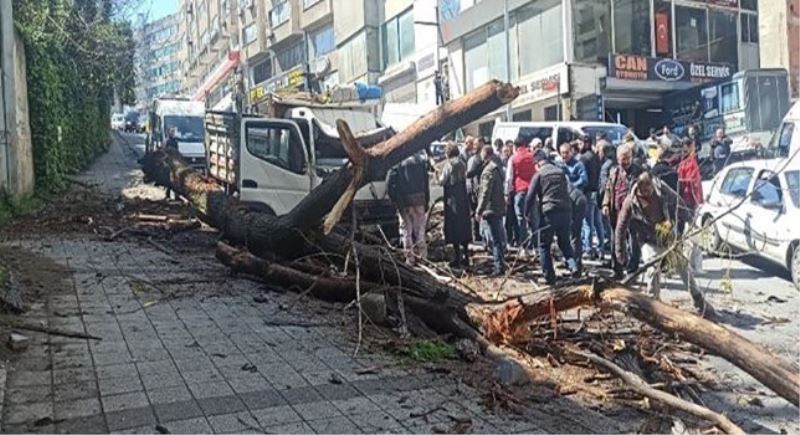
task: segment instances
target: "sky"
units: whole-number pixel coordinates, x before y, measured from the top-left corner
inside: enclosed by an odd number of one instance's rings
[[[177,0],[143,0],[136,12],[139,13],[148,14],[149,21],[155,20],[170,14],[176,12],[177,8]]]

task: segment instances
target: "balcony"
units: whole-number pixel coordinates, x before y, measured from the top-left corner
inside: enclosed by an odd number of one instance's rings
[[[300,8],[301,6],[300,21],[301,28],[308,29],[315,26],[324,21],[329,21],[333,15],[333,10],[331,0],[299,0]]]
[[[297,36],[302,36],[302,28],[300,24],[298,1],[288,0],[275,1],[269,12],[270,36],[270,40],[272,44],[280,44]]]

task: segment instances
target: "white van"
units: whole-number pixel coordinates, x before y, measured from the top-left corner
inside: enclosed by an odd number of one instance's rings
[[[179,151],[192,167],[199,169],[205,169],[204,123],[205,107],[203,103],[186,99],[174,98],[159,98],[154,101],[149,114],[149,129],[146,141],[146,151],[151,152],[164,146],[166,142],[170,128],[175,128]]]
[[[771,153],[781,157],[787,157],[792,156],[800,150],[800,101],[797,101],[786,115],[781,123],[777,132],[773,135],[768,148]]]
[[[492,133],[491,144],[499,138],[503,141],[514,140],[521,136],[531,139],[538,138],[544,143],[547,138],[551,138],[555,148],[560,144],[578,139],[584,134],[589,136],[593,142],[598,133],[605,133],[609,141],[616,145],[621,144],[625,135],[629,130],[625,125],[612,123],[584,121],[560,122],[496,122]]]

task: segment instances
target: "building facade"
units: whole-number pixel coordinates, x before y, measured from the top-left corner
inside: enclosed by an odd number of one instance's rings
[[[436,0],[237,0],[182,0],[180,7],[186,18],[186,63],[184,89],[186,93],[206,100],[212,105],[231,92],[231,79],[236,71],[244,80],[248,99],[279,88],[309,89],[322,92],[360,82],[382,86],[386,102],[421,104],[432,107],[435,101],[433,79],[438,59],[436,29]],[[218,21],[224,25],[214,27]]]
[[[782,68],[789,71],[790,91],[791,97],[795,100],[800,99],[800,0],[775,0],[771,1],[762,1],[759,6],[759,19],[758,26],[762,50],[761,63],[761,68]]]
[[[759,67],[758,6],[755,0],[441,0],[439,9],[442,37],[446,50],[451,95],[459,95],[493,78],[511,81],[521,87],[521,95],[512,105],[513,120],[606,120],[634,126],[640,136],[646,135],[648,128],[663,125],[662,109],[664,96],[674,91],[690,88],[700,82],[730,78],[737,70]],[[505,115],[497,112],[469,126],[467,132],[489,136],[495,120]],[[505,60],[506,37],[503,8],[509,9],[509,33],[510,60]]]
[[[136,50],[134,61],[138,79],[136,86],[137,105],[146,106],[155,98],[161,95],[180,93],[183,87],[183,68],[185,60],[185,49],[183,36],[186,32],[182,20],[183,15],[181,11],[149,23],[142,22],[135,30]]]

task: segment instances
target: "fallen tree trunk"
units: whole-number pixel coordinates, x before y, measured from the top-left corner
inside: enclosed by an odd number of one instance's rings
[[[662,331],[677,334],[681,339],[696,345],[732,363],[794,405],[800,407],[800,368],[774,354],[764,347],[750,341],[738,334],[713,322],[663,303],[639,292],[617,286],[600,291],[589,284],[554,290],[549,293],[540,293],[527,298],[514,300],[499,306],[483,306],[469,307],[470,316],[491,341],[500,342],[525,333],[524,328],[533,320],[555,311],[562,311],[592,304],[627,314]]]
[[[346,124],[337,122],[340,138],[352,162],[328,177],[287,214],[276,216],[252,211],[226,196],[221,187],[212,180],[194,171],[175,153],[156,151],[145,156],[141,161],[146,181],[169,187],[189,200],[205,222],[223,232],[224,237],[234,244],[245,246],[254,253],[270,252],[287,257],[295,257],[314,250],[314,244],[318,236],[311,231],[318,228],[322,220],[330,213],[326,223],[326,233],[336,223],[358,188],[370,182],[385,179],[388,169],[454,130],[512,101],[518,94],[518,88],[496,81],[491,81],[459,98],[448,102],[413,123],[406,129],[385,141],[365,150],[356,143]]]
[[[230,246],[220,241],[216,248],[216,258],[236,273],[244,273],[255,276],[266,282],[302,292],[306,291],[319,299],[331,302],[349,302],[356,298],[355,286],[352,279],[322,276],[314,276],[280,264],[271,262],[255,256],[250,253]],[[367,292],[378,288],[378,284],[361,281],[362,291]]]

